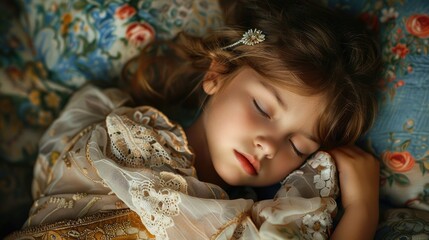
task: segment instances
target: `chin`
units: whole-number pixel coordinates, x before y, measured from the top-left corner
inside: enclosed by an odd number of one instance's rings
[[[259,182],[255,179],[247,178],[241,178],[242,176],[242,174],[238,174],[238,173],[234,175],[222,176],[221,177],[225,183],[226,183],[230,186],[238,187],[242,186],[257,187],[268,186],[269,184]]]
[[[244,180],[243,177],[242,173],[232,172],[225,172],[224,170],[223,174],[219,174],[219,176],[227,185],[232,186],[242,186],[246,185]]]
[[[229,166],[227,167],[224,165],[220,166],[215,166],[215,170],[220,178],[224,181],[227,185],[236,187],[243,186],[258,187],[269,186],[270,184],[271,183],[261,182],[262,179],[258,179],[258,176],[253,176],[249,175],[243,171],[240,170],[239,167],[233,166]]]
[[[242,181],[241,181],[235,177],[225,177],[221,176],[222,179],[227,185],[232,186],[242,186],[244,185]]]

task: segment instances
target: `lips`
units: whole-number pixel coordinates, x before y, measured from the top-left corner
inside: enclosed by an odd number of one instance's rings
[[[245,155],[235,150],[234,149],[234,154],[237,160],[238,160],[244,171],[250,175],[254,176],[258,175],[259,167],[259,163],[256,159],[251,156]]]

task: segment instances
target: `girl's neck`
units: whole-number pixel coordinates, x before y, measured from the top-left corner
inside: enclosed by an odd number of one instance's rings
[[[195,155],[195,162],[194,166],[196,170],[199,180],[205,182],[215,184],[226,190],[229,188],[228,184],[224,182],[222,178],[218,175],[212,163],[210,153],[208,150],[208,146],[205,135],[204,126],[204,119],[203,121],[204,111],[191,126],[189,126],[185,131],[187,136],[188,142],[192,149]]]

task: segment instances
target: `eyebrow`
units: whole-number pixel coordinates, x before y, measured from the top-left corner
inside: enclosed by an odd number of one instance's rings
[[[273,94],[277,101],[279,105],[285,108],[286,106],[285,102],[281,99],[279,92],[272,86],[263,82],[264,81],[260,81],[261,84],[268,90]],[[303,134],[311,140],[320,145],[320,141],[315,137],[311,134],[305,133]]]

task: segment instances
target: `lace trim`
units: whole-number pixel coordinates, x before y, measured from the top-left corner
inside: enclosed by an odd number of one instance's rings
[[[163,239],[168,239],[166,228],[174,226],[174,222],[172,217],[179,215],[180,211],[179,206],[180,200],[179,192],[187,194],[187,184],[185,179],[178,175],[168,172],[161,172],[160,177],[154,176],[153,179],[147,180],[142,182],[132,181],[130,193],[131,193],[133,205],[137,207],[136,212],[140,215],[142,220],[151,233]]]
[[[303,234],[304,239],[327,239],[330,234],[329,232],[332,226],[332,220],[331,215],[326,208],[324,211],[320,211],[305,215],[302,220],[301,231]]]
[[[314,174],[314,179],[315,188],[319,190],[320,197],[332,197],[336,198],[339,192],[337,184],[336,167],[332,160],[330,155],[326,153],[322,152],[318,152],[316,156],[308,160],[308,164],[314,169],[316,169],[318,174]]]
[[[110,149],[111,153],[116,159],[118,163],[126,167],[141,168],[158,168],[165,165],[171,166],[176,169],[190,167],[192,162],[193,154],[189,151],[183,130],[178,126],[172,124],[162,115],[153,109],[148,107],[140,109],[143,111],[134,111],[130,117],[125,114],[119,115],[114,113],[109,115],[106,119],[106,126],[110,139]]]

